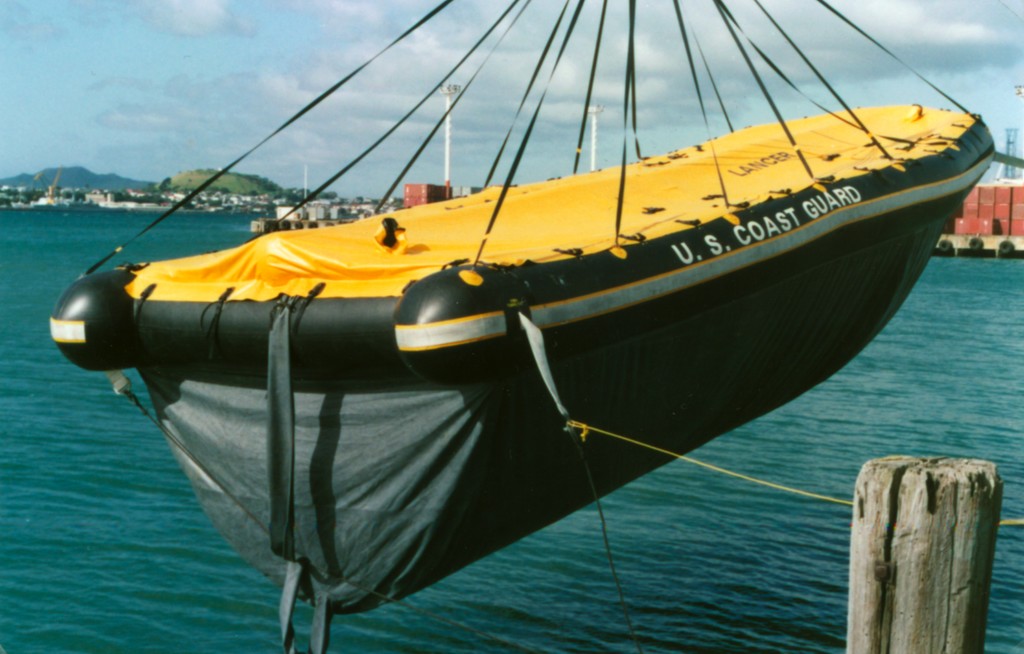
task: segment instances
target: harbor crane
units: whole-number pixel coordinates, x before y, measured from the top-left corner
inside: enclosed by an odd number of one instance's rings
[[[52,181],[48,187],[45,201],[43,201],[44,204],[52,206],[57,204],[56,191],[57,193],[57,186],[62,173],[62,166],[59,166]],[[34,181],[38,181],[44,176],[44,171],[41,171],[34,176]]]

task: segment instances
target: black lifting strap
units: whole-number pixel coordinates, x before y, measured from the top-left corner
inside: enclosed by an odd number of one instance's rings
[[[290,333],[291,309],[289,298],[283,296],[272,311],[268,353],[267,406],[267,458],[270,513],[270,539],[272,551],[288,561],[295,561],[294,540],[294,402],[290,366]]]
[[[267,450],[268,488],[270,508],[270,542],[272,551],[287,561],[286,576],[279,607],[283,651],[287,654],[295,654],[295,634],[293,624],[294,606],[301,586],[307,595],[315,597],[315,610],[310,632],[309,654],[325,654],[329,643],[329,630],[332,612],[329,596],[324,589],[313,592],[308,561],[296,557],[294,537],[294,476],[295,464],[294,399],[291,374],[290,340],[293,299],[282,295],[272,312],[268,347],[267,414]]]

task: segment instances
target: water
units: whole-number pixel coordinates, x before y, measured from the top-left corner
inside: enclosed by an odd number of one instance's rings
[[[209,524],[160,435],[128,403],[112,394],[104,377],[67,364],[50,341],[46,318],[61,290],[81,272],[151,218],[129,214],[0,212],[0,419],[0,645],[11,654],[42,652],[277,652],[276,588],[240,560]],[[889,454],[968,456],[995,460],[1006,483],[1003,517],[1024,517],[1024,444],[1021,433],[1024,390],[1024,262],[934,259],[901,313],[865,352],[834,378],[784,408],[699,449],[695,456],[742,472],[847,499],[862,462]],[[849,509],[795,497],[675,463],[610,496],[605,502],[610,537],[633,620],[647,652],[840,652],[845,638]],[[543,652],[635,652],[618,607],[594,509],[585,509],[410,598],[407,604],[334,619],[334,651],[392,653],[510,651],[505,645],[440,622],[426,611]],[[1024,654],[1024,528],[1003,528],[997,548],[986,651]],[[188,215],[173,218],[124,252],[135,262],[237,244],[247,237],[247,218]],[[299,625],[308,624],[308,609],[297,616]]]

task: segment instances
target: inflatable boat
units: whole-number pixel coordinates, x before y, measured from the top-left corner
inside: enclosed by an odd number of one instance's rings
[[[299,592],[338,612],[361,611],[409,594],[593,501],[576,448],[543,380],[523,328],[527,321],[541,330],[548,372],[572,418],[639,437],[666,450],[682,453],[783,404],[830,376],[856,355],[893,316],[927,262],[943,225],[990,164],[993,140],[977,116],[915,106],[859,109],[859,117],[895,158],[842,115],[822,115],[789,123],[800,157],[777,125],[754,127],[626,167],[619,230],[615,222],[622,171],[618,168],[455,198],[328,229],[272,232],[233,249],[182,259],[133,265],[82,277],[60,299],[51,318],[51,335],[68,359],[87,370],[139,369],[161,424],[212,521],[247,560],[282,585],[297,560],[306,576]],[[598,495],[607,493],[670,460],[666,455],[593,437],[584,445]],[[500,199],[501,219],[480,245]]]

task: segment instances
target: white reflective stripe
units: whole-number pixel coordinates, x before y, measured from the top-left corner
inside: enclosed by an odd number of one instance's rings
[[[59,320],[50,318],[50,330],[52,339],[56,342],[67,343],[82,343],[86,342],[85,321],[75,321]]]
[[[456,345],[506,335],[506,319],[504,315],[491,313],[462,319],[422,325],[396,325],[396,338],[399,349],[403,351],[425,350]]]

